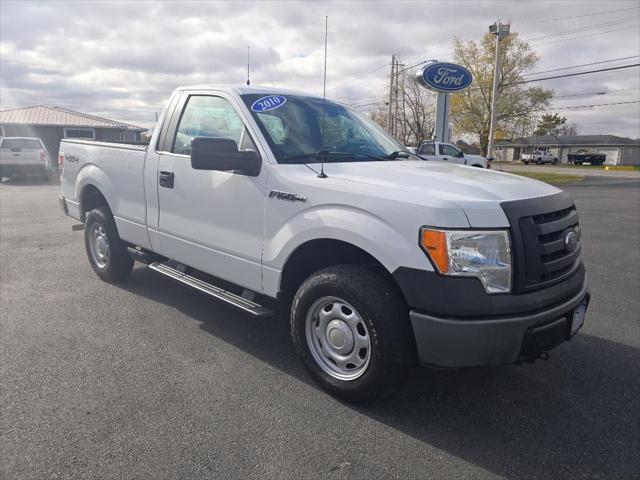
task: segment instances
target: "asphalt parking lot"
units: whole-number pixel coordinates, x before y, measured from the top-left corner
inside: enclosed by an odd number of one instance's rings
[[[0,185],[0,288],[1,400],[0,477],[4,479],[95,478],[201,479],[206,478],[403,478],[638,478],[640,462],[640,181],[633,179],[593,178],[565,187],[573,195],[581,213],[585,260],[593,294],[585,326],[576,338],[552,351],[550,360],[528,365],[458,371],[416,370],[396,392],[376,404],[357,408],[335,400],[318,389],[295,357],[285,318],[259,319],[249,317],[139,266],[126,283],[116,287],[99,281],[86,260],[81,232],[71,232],[72,222],[57,209],[57,187],[15,181]]]

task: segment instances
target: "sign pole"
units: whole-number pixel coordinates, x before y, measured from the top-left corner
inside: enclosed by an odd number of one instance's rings
[[[435,125],[434,140],[438,142],[447,142],[449,137],[448,130],[449,121],[448,123],[449,109],[449,94],[444,92],[438,92],[436,102],[436,120]]]

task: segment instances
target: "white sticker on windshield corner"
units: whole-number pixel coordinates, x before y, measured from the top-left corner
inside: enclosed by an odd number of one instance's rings
[[[261,98],[255,101],[251,106],[251,110],[255,112],[263,112],[275,109],[280,107],[286,103],[286,97],[279,95],[270,95]]]

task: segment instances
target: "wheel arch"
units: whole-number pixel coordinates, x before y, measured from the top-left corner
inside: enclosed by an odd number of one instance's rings
[[[87,183],[81,188],[79,196],[79,206],[81,221],[86,221],[86,214],[93,209],[105,206],[110,209],[109,204],[105,196],[100,189],[91,183]]]
[[[388,281],[404,300],[402,292],[391,272],[374,256],[362,248],[346,241],[330,238],[320,238],[307,241],[296,247],[286,260],[280,278],[278,298],[285,302],[291,301],[299,286],[313,273],[328,266],[345,264],[363,266],[377,273]]]

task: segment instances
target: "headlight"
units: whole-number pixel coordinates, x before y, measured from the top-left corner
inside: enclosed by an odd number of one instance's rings
[[[482,231],[466,230],[456,231],[436,230],[423,227],[420,232],[420,243],[440,273],[449,276],[458,276],[477,277],[482,283],[488,294],[509,292],[511,288],[511,253],[509,237],[507,231]]]

